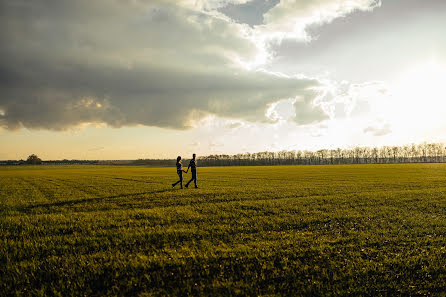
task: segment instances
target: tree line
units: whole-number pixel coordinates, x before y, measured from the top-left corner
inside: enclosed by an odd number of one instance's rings
[[[222,154],[216,154],[205,156],[199,156],[199,167],[210,166],[253,166],[260,165],[264,166],[273,165],[307,165],[352,164],[384,164],[407,163],[439,163],[446,162],[446,145],[442,143],[423,143],[400,146],[364,147],[357,147],[349,149],[322,149],[314,151],[308,150],[297,150],[273,152],[268,151],[253,153],[241,153],[232,155]],[[79,164],[116,165],[138,165],[158,167],[167,167],[175,165],[175,159],[149,159],[127,160],[64,160],[42,161],[37,155],[33,154],[26,160],[15,161],[11,160],[7,161],[0,161],[0,165],[44,164],[53,165]],[[184,164],[187,164],[188,160],[184,160]]]
[[[442,143],[423,143],[400,146],[366,147],[357,147],[349,149],[321,149],[316,151],[304,150],[299,150],[272,152],[245,153],[232,155],[212,155],[201,157],[199,161],[200,166],[234,166],[257,165],[312,165],[345,164],[384,164],[407,163],[435,163],[446,162],[446,146]]]

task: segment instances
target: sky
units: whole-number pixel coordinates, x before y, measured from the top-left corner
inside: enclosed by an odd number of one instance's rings
[[[289,150],[310,150],[364,146],[398,145],[425,142],[446,142],[446,1],[442,0],[105,0],[0,0],[0,160],[23,159],[33,153],[44,159],[113,159],[168,158],[195,153],[200,155]]]

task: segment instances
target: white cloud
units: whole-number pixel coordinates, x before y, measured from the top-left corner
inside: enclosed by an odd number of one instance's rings
[[[286,38],[309,40],[310,38],[305,31],[306,27],[312,24],[320,24],[329,23],[335,19],[344,16],[357,10],[372,10],[376,7],[381,5],[381,0],[314,0],[310,1],[290,0],[284,0],[264,14],[264,25],[256,27],[263,33],[271,38],[281,39]]]
[[[375,81],[360,83],[351,83],[347,81],[343,81],[339,82],[326,80],[324,82],[326,86],[325,88],[321,88],[321,95],[314,101],[329,115],[331,119],[340,119],[348,117],[359,117],[369,115],[375,116],[380,116],[382,105],[390,100],[390,95],[387,86],[382,82]]]
[[[376,122],[371,124],[371,126],[366,127],[364,130],[365,133],[369,133],[373,135],[374,136],[381,136],[386,135],[392,132],[390,124],[387,122],[382,121],[378,121]]]

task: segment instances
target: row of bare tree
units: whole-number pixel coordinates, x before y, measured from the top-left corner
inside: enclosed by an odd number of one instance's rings
[[[303,150],[284,151],[274,152],[243,153],[232,155],[227,154],[203,156],[199,157],[199,166],[236,166],[259,165],[311,165],[334,164],[382,164],[405,163],[435,163],[446,162],[446,145],[442,143],[423,143],[400,146],[366,147],[357,147],[350,149],[323,149],[315,151]],[[75,160],[43,161],[34,154],[29,156],[27,160],[13,161],[0,161],[0,165],[41,164],[103,164],[126,165],[174,166],[176,160],[164,159],[112,160],[104,161],[82,160]],[[183,163],[187,165],[187,160]]]
[[[401,146],[365,147],[357,147],[350,149],[323,149],[315,151],[301,150],[270,152],[247,153],[232,155],[211,155],[199,158],[199,162],[200,166],[233,166],[256,165],[308,165],[331,164],[380,164],[403,163],[423,163],[446,162],[446,146],[441,143],[424,143]]]

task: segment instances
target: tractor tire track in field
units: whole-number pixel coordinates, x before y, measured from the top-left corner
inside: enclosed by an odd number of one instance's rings
[[[39,178],[36,182],[35,180],[34,182],[35,178],[29,178],[31,177],[27,178],[20,178],[37,193],[39,197],[43,198],[46,201],[51,201],[51,198],[54,198],[54,193],[53,193],[50,191],[46,191],[44,187],[38,185],[42,183],[41,182]]]
[[[116,203],[122,200],[123,204],[117,205],[124,208],[149,209],[153,209],[157,208],[162,209],[169,208],[173,208],[185,206],[196,206],[213,204],[218,205],[240,204],[242,207],[242,203],[278,201],[304,198],[309,199],[365,199],[360,196],[375,195],[388,195],[398,193],[402,194],[419,192],[422,193],[426,190],[430,190],[433,188],[407,190],[403,191],[398,190],[392,191],[343,192],[340,197],[340,193],[306,194],[286,195],[288,196],[263,198],[255,197],[249,198],[245,197],[233,198],[209,198],[208,193],[202,193],[199,200],[191,200],[190,198],[173,200],[165,197],[155,198],[154,196],[150,201],[145,200],[141,205],[132,200],[127,203],[123,198],[142,198],[146,199],[149,197],[140,197],[147,195],[154,195],[164,193],[172,192],[171,188],[160,190],[125,194],[87,198],[73,200],[61,201],[53,203],[41,203],[18,208],[15,210],[29,212],[38,208],[47,208],[48,210],[42,213],[52,213],[51,208],[80,205],[81,204],[92,203],[111,202]],[[106,211],[112,208],[106,205],[99,210]],[[386,204],[392,205],[391,198],[386,200]],[[446,187],[434,189],[438,190],[443,190],[446,194]],[[92,211],[88,210],[77,209],[75,212]],[[355,206],[360,208],[360,205]],[[143,203],[148,202],[148,204]]]
[[[77,181],[72,181],[68,179],[59,179],[60,183],[64,185],[71,189],[73,189],[79,192],[80,193],[82,193],[82,196],[93,196],[93,197],[98,195],[97,191],[91,190],[90,191],[91,186],[84,184],[81,183]]]
[[[113,202],[121,198],[137,197],[141,195],[145,195],[161,193],[166,192],[171,190],[158,190],[156,191],[142,192],[136,193],[124,194],[112,196],[97,197],[74,200],[61,201],[53,203],[41,203],[18,208],[16,210],[27,212],[37,208],[52,208],[57,207],[72,206],[85,203],[111,202]]]
[[[154,183],[147,180],[132,179],[128,178],[115,177],[111,176],[106,176],[106,177],[111,179],[114,180],[119,180],[130,181],[144,183],[148,184],[152,184]]]
[[[54,185],[58,186],[62,185],[71,190],[75,190],[82,194],[83,197],[86,194],[96,194],[94,193],[89,193],[85,190],[84,190],[79,187],[74,187],[68,183],[67,183],[62,179],[40,178],[36,181],[31,178],[22,178],[24,181],[44,197],[46,201],[50,201],[59,200],[56,194],[59,193],[63,193],[63,189],[59,190],[56,188],[48,185]],[[40,202],[36,206],[41,204]],[[51,204],[50,202],[45,204]]]

